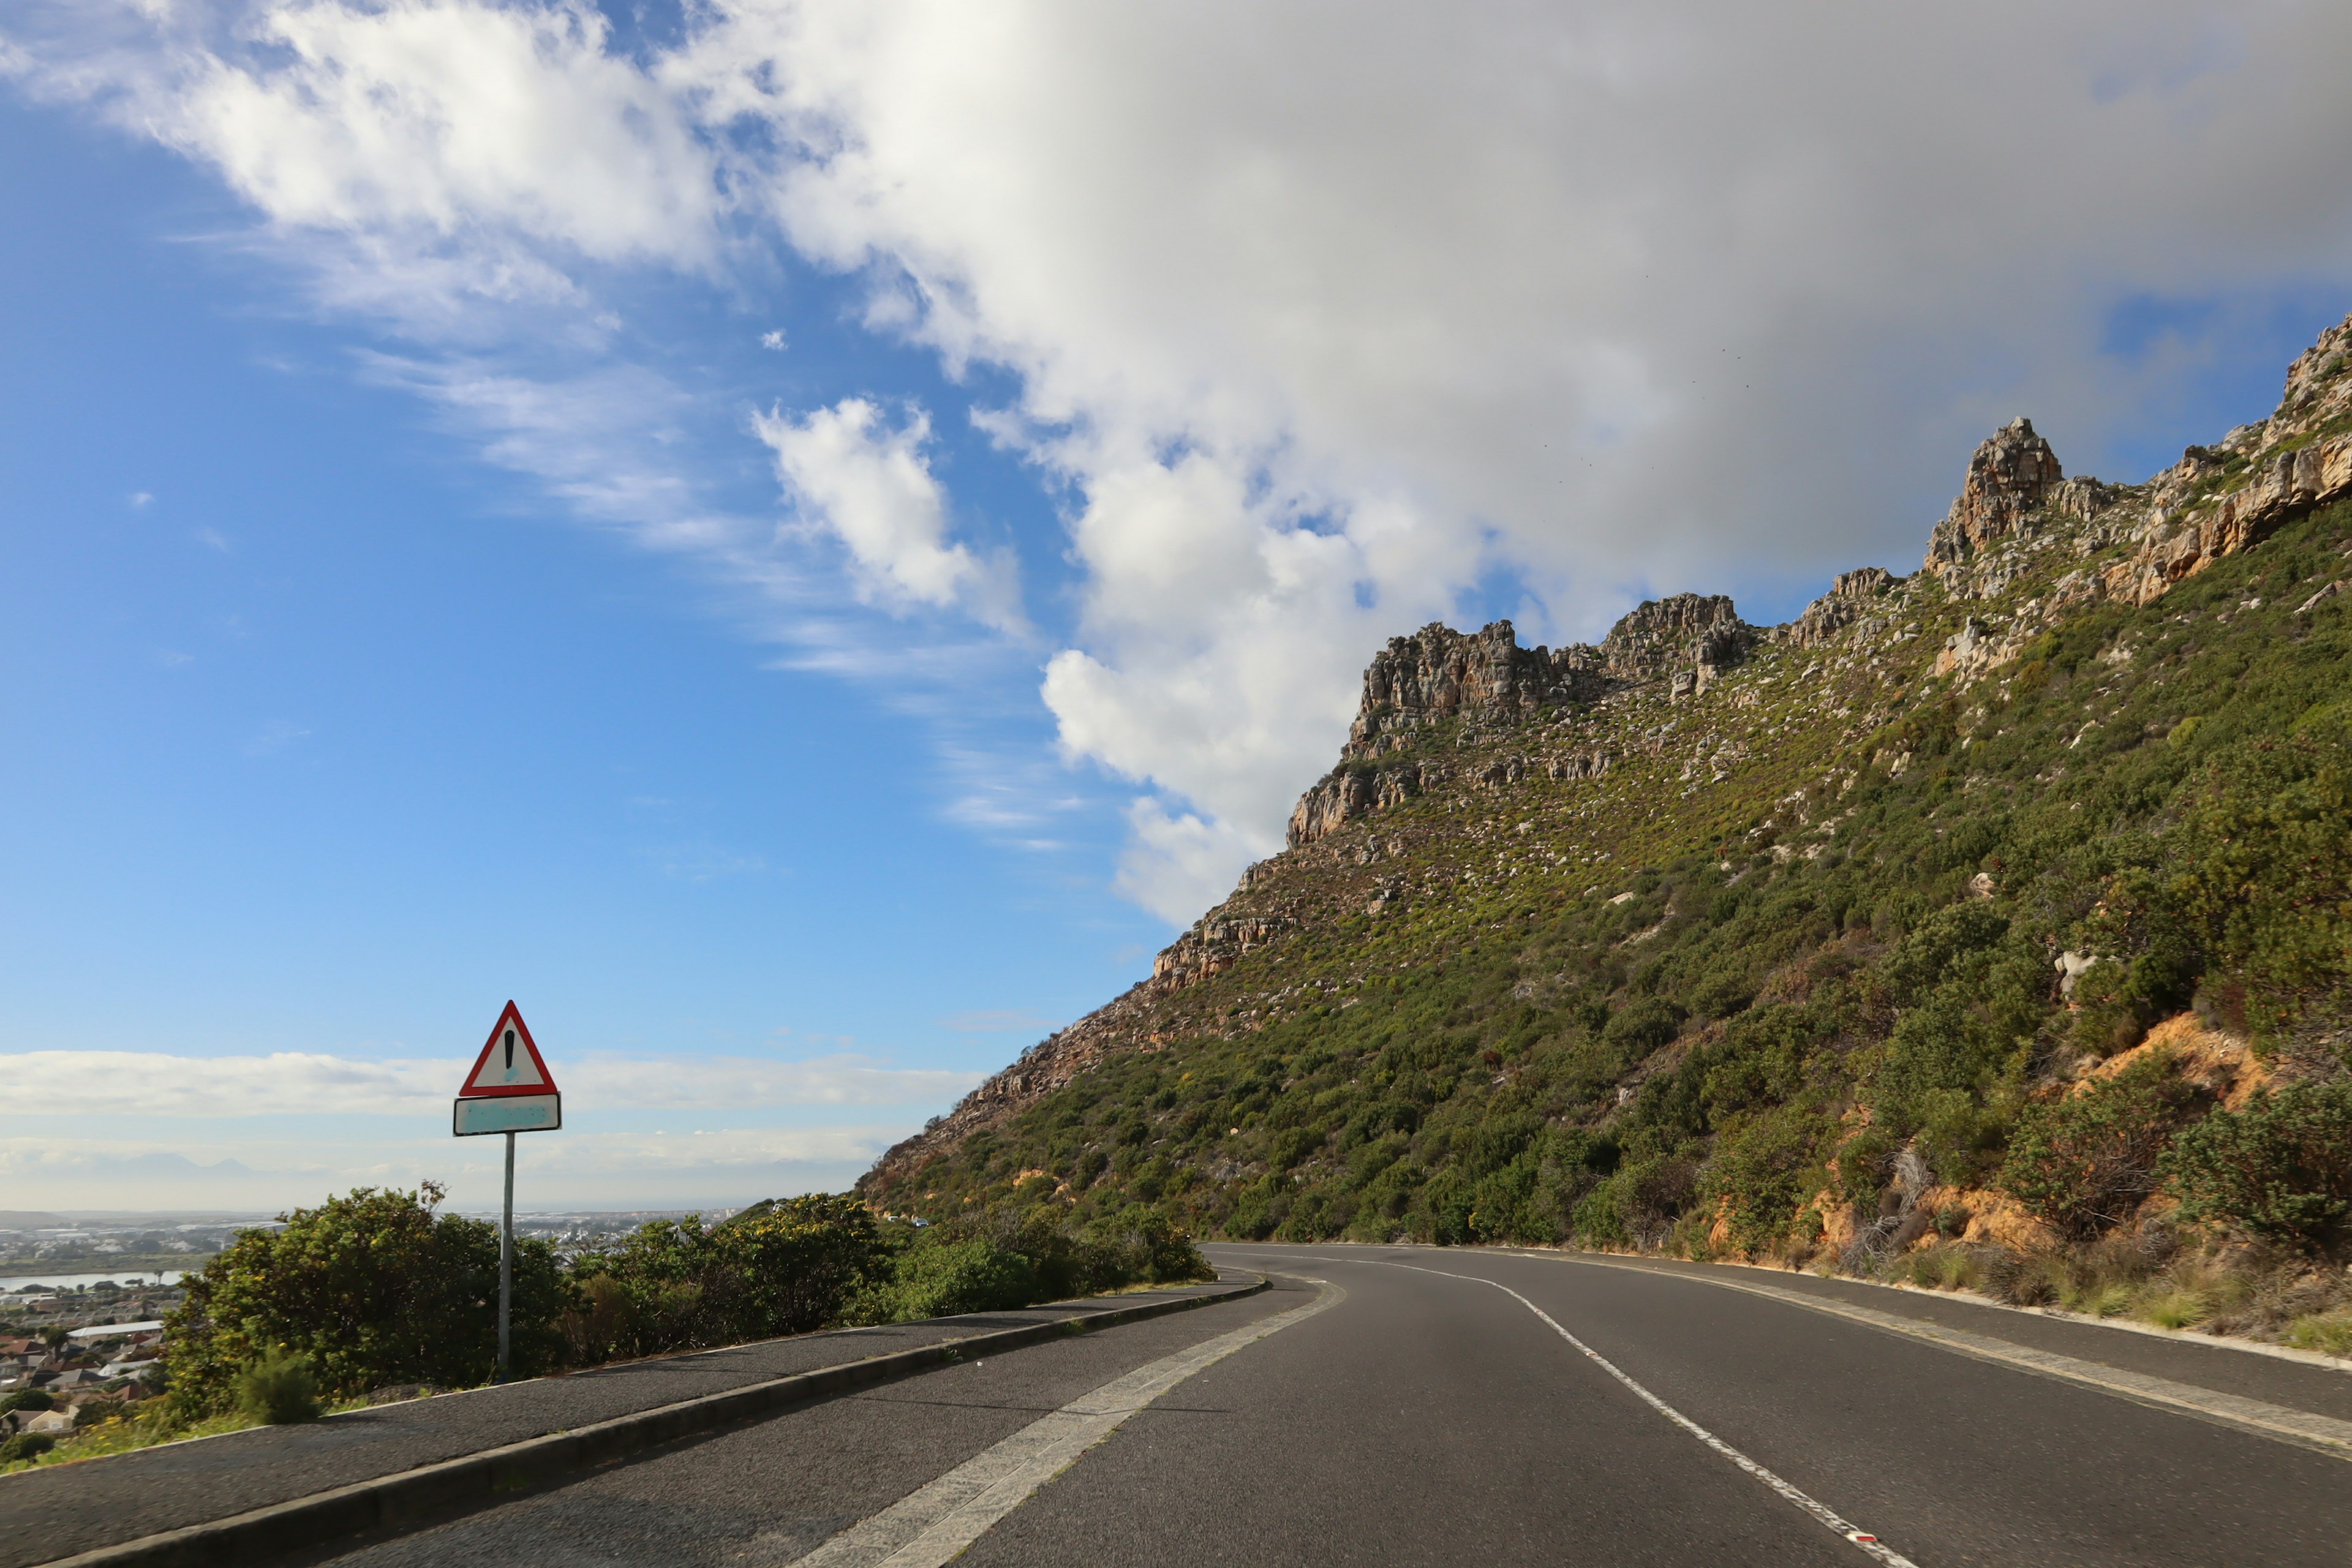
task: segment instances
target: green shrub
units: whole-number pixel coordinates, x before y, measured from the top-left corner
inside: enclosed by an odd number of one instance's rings
[[[2179,1200],[2185,1219],[2213,1223],[2250,1235],[2306,1247],[2321,1243],[2339,1226],[2352,1203],[2352,1083],[2324,1086],[2295,1084],[2262,1096],[2240,1111],[2219,1111],[2181,1137],[2164,1160],[2164,1177]]]
[[[2036,1216],[2070,1237],[2085,1238],[2123,1220],[2158,1186],[2158,1162],[2177,1132],[2200,1107],[2200,1092],[2176,1076],[2171,1058],[2158,1050],[2109,1079],[2100,1080],[2054,1101],[2028,1106],[2017,1121],[1999,1184]]]
[[[893,1277],[872,1286],[849,1305],[845,1316],[850,1322],[883,1323],[1020,1308],[1039,1299],[1038,1275],[1030,1259],[979,1236],[958,1241],[921,1236],[898,1254]]]
[[[55,1396],[47,1389],[26,1388],[9,1394],[0,1400],[0,1414],[21,1409],[45,1413],[57,1407]]]
[[[1650,996],[1635,1000],[1612,1016],[1601,1033],[1604,1042],[1622,1052],[1622,1059],[1628,1063],[1637,1061],[1675,1038],[1686,1013],[1682,1006],[1666,998]]]
[[[2281,1337],[2293,1347],[2340,1357],[2352,1357],[2352,1311],[2340,1311],[2306,1315],[2291,1323]]]
[[[306,1355],[319,1392],[329,1398],[353,1397],[383,1385],[424,1383],[462,1387],[488,1381],[495,1367],[499,1236],[496,1226],[434,1212],[444,1194],[429,1182],[415,1193],[365,1188],[282,1216],[283,1229],[244,1231],[201,1272],[186,1279],[187,1299],[170,1314],[165,1361],[174,1398],[187,1415],[218,1413],[233,1405],[239,1374],[277,1346]],[[549,1243],[520,1237],[513,1261],[512,1347],[515,1369],[527,1375],[552,1364],[562,1350],[557,1321],[571,1296]]]
[[[581,1254],[572,1266],[579,1290],[563,1320],[564,1334],[583,1359],[635,1356],[767,1339],[814,1331],[835,1321],[852,1299],[887,1272],[891,1248],[872,1215],[854,1195],[821,1194],[761,1203],[710,1228],[697,1216],[648,1223],[611,1248]]]
[[[2190,1328],[2211,1315],[2212,1304],[2201,1291],[2174,1288],[2161,1290],[2145,1301],[2139,1309],[2140,1315],[2155,1326],[2176,1330]]]
[[[0,1442],[0,1464],[9,1464],[36,1458],[54,1447],[56,1440],[53,1436],[44,1433],[19,1433]]]
[[[274,1346],[247,1366],[237,1376],[235,1401],[239,1411],[259,1423],[275,1425],[307,1423],[320,1418],[321,1407],[308,1355]]]

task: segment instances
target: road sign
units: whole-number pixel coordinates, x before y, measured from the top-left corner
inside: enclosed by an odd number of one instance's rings
[[[509,999],[453,1104],[453,1133],[457,1136],[505,1134],[505,1197],[501,1229],[497,1364],[499,1379],[503,1382],[509,1368],[515,1137],[520,1131],[561,1130],[562,1119],[560,1092],[515,1004]]]
[[[509,1000],[458,1093],[459,1098],[555,1095],[559,1090],[514,1003]]]

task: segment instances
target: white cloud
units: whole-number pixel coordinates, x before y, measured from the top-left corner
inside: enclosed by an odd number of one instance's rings
[[[452,1206],[485,1209],[500,1202],[502,1152],[496,1138],[452,1140],[445,1126],[434,1139],[320,1142],[299,1134],[278,1140],[209,1143],[117,1137],[0,1138],[0,1185],[19,1206],[147,1211],[245,1210],[259,1214],[311,1204],[360,1185],[413,1188],[427,1179],[445,1184]],[[814,1190],[841,1190],[912,1126],[887,1125],[635,1133],[579,1131],[520,1139],[517,1157],[519,1207],[527,1212],[572,1206],[645,1207],[741,1202]]]
[[[786,334],[782,329],[769,331],[761,335],[759,342],[761,346],[771,351],[784,352],[788,346]]]
[[[1083,625],[1045,689],[1072,750],[1171,790],[1233,828],[1229,859],[1270,842],[1297,788],[1329,760],[1363,656],[1498,567],[1526,578],[1550,626],[1586,631],[1642,586],[1711,585],[1757,564],[1822,570],[1916,545],[1929,513],[1894,510],[1960,468],[1970,442],[2021,402],[2078,444],[2131,416],[2149,389],[2100,349],[2105,312],[2120,301],[2343,277],[2347,188],[2335,155],[2352,122],[2326,72],[2352,38],[2352,13],[2299,5],[1995,5],[1961,14],[1832,4],[1796,11],[1583,5],[1457,16],[1405,5],[1353,8],[1339,47],[1328,13],[1299,5],[1225,12],[908,3],[856,8],[730,5],[689,58],[721,109],[832,129],[772,174],[773,205],[799,247],[839,266],[877,268],[892,321],[956,363],[987,358],[1017,370],[1038,453],[1082,491]]]
[[[315,1054],[201,1058],[141,1052],[35,1051],[0,1055],[0,1067],[12,1081],[11,1111],[24,1116],[224,1116],[363,1114],[444,1116],[469,1062],[454,1058],[362,1061]],[[722,1056],[647,1060],[593,1056],[562,1064],[558,1074],[571,1112],[634,1109],[740,1110],[790,1106],[916,1105],[951,1100],[979,1082],[978,1073],[888,1067],[860,1055],[838,1055],[793,1062]]]
[[[314,2],[255,7],[234,58],[207,53],[184,62],[170,93],[142,98],[142,109],[165,111],[158,133],[218,167],[234,188],[278,224],[374,236],[391,233],[439,241],[475,229],[508,230],[606,260],[705,261],[715,246],[713,160],[680,100],[608,47],[609,26],[591,5],[571,4],[496,6],[450,0],[364,5]]]
[[[1129,813],[1131,839],[1120,859],[1115,885],[1129,899],[1174,925],[1185,925],[1232,890],[1237,869],[1261,856],[1263,847],[1230,822],[1188,813],[1171,814],[1159,799],[1147,796],[1132,802]]]
[[[929,415],[916,407],[897,430],[888,427],[878,406],[865,398],[851,398],[795,418],[776,411],[754,416],[753,429],[773,453],[778,478],[795,500],[803,520],[828,531],[849,552],[863,595],[887,605],[967,606],[991,624],[1011,629],[1018,620],[1003,563],[983,563],[964,543],[950,542],[946,496],[922,451],[930,436]]]
[[[883,647],[745,521],[699,502],[691,475],[644,441],[571,436],[546,410],[632,379],[688,395],[635,365],[599,292],[606,269],[712,279],[743,289],[764,246],[863,275],[866,326],[935,348],[952,377],[975,362],[1012,372],[1014,404],[986,425],[1070,500],[1071,559],[1080,577],[1043,693],[1068,754],[1167,802],[1138,807],[1122,887],[1173,920],[1276,841],[1292,796],[1331,759],[1364,658],[1384,637],[1461,605],[1501,576],[1523,584],[1534,637],[1589,634],[1637,593],[1903,560],[1991,426],[2029,411],[2071,466],[2197,375],[2229,333],[2287,288],[2346,287],[2352,10],[2282,0],[1998,1],[1965,10],[1835,1],[1794,9],[1590,1],[1467,16],[1371,5],[1108,7],[709,0],[674,42],[622,48],[581,0],[259,0],[229,8],[29,5],[4,47],[29,90],[101,107],[213,168],[299,257],[320,299],[432,344],[444,402],[589,516],[621,522],[787,605],[802,667],[870,670]],[[867,399],[754,425],[805,517],[841,548],[856,596],[909,621],[897,636],[932,649],[914,612],[971,616],[1019,644],[1015,565],[959,542],[918,415],[895,426]],[[2122,306],[2211,305],[2144,355],[2111,352],[2108,327]],[[601,368],[561,385],[492,360],[544,339]]]

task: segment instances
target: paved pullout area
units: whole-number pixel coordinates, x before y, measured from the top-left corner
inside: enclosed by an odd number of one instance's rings
[[[343,1414],[310,1426],[259,1428],[77,1464],[43,1468],[0,1479],[0,1568],[19,1568],[280,1503],[315,1493],[782,1377],[969,1337],[1231,1289],[1210,1285],[898,1325],[821,1333],[638,1363]]]
[[[1790,1284],[1752,1270],[1635,1268],[1555,1254],[1271,1245],[1210,1247],[1219,1263],[1275,1273],[1276,1290],[942,1369],[658,1450],[396,1539],[355,1543],[308,1560],[377,1568],[447,1564],[782,1565],[931,1567],[959,1548],[975,1568],[1375,1563],[1843,1564],[2335,1565],[2352,1561],[2352,1460],[2315,1447],[1714,1282]],[[2085,1363],[2325,1417],[2343,1409],[2343,1373],[1926,1297],[1849,1287],[1858,1305]]]

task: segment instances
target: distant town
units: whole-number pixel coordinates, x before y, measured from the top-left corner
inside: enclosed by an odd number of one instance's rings
[[[30,1441],[61,1438],[108,1416],[132,1415],[163,1390],[162,1360],[168,1314],[186,1300],[181,1277],[200,1270],[244,1229],[279,1227],[276,1215],[255,1213],[0,1212],[0,1456],[10,1459],[38,1451],[9,1443],[22,1434]],[[517,1233],[551,1239],[564,1257],[611,1242],[649,1222],[698,1214],[710,1224],[739,1211],[732,1206],[709,1209],[518,1214]]]
[[[199,1269],[244,1229],[277,1227],[275,1213],[220,1211],[0,1211],[0,1294],[9,1297],[7,1310],[34,1288],[77,1289],[108,1279],[123,1286],[176,1279],[181,1273]],[[713,1224],[738,1211],[736,1205],[692,1209],[517,1213],[516,1233],[548,1238],[565,1255],[619,1237],[652,1220],[698,1214]],[[482,1210],[479,1216],[496,1218],[495,1211]]]

